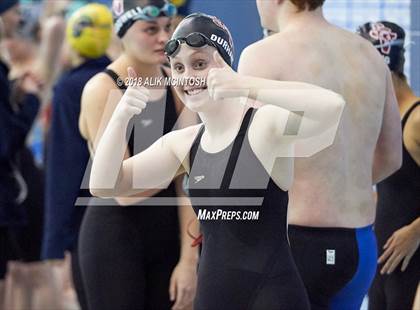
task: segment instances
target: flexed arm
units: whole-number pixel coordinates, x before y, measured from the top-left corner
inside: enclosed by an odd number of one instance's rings
[[[90,179],[90,190],[93,195],[105,198],[108,197],[129,196],[150,188],[164,188],[168,185],[175,175],[180,165],[178,158],[174,155],[170,147],[170,137],[172,133],[166,135],[161,138],[144,151],[128,159],[124,160],[124,155],[127,145],[127,141],[126,134],[129,121],[133,116],[139,114],[146,106],[147,101],[149,97],[149,92],[145,87],[130,86],[125,93],[118,104],[98,144],[93,161]],[[135,77],[136,75],[133,69],[129,68],[128,72],[130,77]]]
[[[277,106],[278,108],[265,108],[273,113],[288,114],[286,125],[282,124],[277,128],[283,132],[286,126],[293,129],[297,138],[306,138],[315,136],[333,127],[338,125],[342,113],[345,105],[345,100],[341,96],[334,92],[311,84],[300,82],[292,82],[272,80],[244,75],[239,74],[233,71],[223,60],[217,52],[214,52],[214,60],[220,66],[209,71],[207,83],[210,95],[215,100],[226,98],[239,97],[247,97],[262,104]]]

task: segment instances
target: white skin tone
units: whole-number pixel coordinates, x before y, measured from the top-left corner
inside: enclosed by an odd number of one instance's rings
[[[383,263],[381,274],[389,274],[396,270],[401,262],[401,271],[405,271],[412,257],[418,249],[420,242],[420,217],[411,223],[399,229],[393,233],[387,241],[383,248],[384,252],[378,260],[379,263]],[[403,134],[403,142],[410,155],[419,166],[420,164],[420,109],[418,106],[410,115],[406,123]],[[393,81],[398,101],[401,118],[403,118],[410,107],[416,102],[420,101],[420,98],[416,96],[407,83],[402,79],[393,73]]]
[[[137,21],[129,29],[122,39],[124,51],[108,68],[113,70],[124,80],[127,76],[127,67],[131,66],[145,78],[159,77],[163,75],[161,66],[166,60],[163,50],[164,46],[170,35],[171,20],[166,17],[160,17],[153,22]],[[95,150],[104,130],[107,125],[114,110],[117,106],[122,94],[110,77],[103,73],[99,73],[90,80],[85,87],[82,95],[81,112],[79,123],[80,133],[87,139],[92,151]],[[181,241],[181,252],[180,259],[172,274],[169,286],[170,299],[176,301],[172,309],[190,309],[195,294],[196,274],[196,265],[198,257],[197,249],[190,246],[191,240],[187,233],[187,225],[195,216],[189,202],[182,190],[182,179],[175,180],[179,202],[178,212],[180,221]],[[122,197],[127,195],[117,195],[116,201],[122,205],[127,205],[144,200],[161,190],[161,189],[149,187],[150,189],[133,197]],[[165,95],[166,89],[156,87],[150,90],[151,100],[156,100],[161,98]],[[176,111],[180,114],[184,106],[176,97]],[[187,124],[195,123],[191,120],[191,115],[187,115],[184,119]],[[129,151],[125,147],[124,158],[129,158]],[[170,75],[169,69],[166,74]],[[182,116],[186,116],[183,111]]]
[[[141,113],[150,97],[150,91],[142,87],[130,87],[116,107],[97,147],[92,167],[90,182],[90,189],[93,195],[103,197],[111,197],[123,195],[131,195],[147,188],[165,187],[175,175],[189,171],[189,151],[201,125],[192,126],[166,134],[146,150],[128,159],[123,159],[126,146],[125,134],[128,123],[133,115]],[[276,101],[285,102],[284,108],[267,104],[256,112],[248,133],[251,148],[272,178],[281,189],[286,190],[290,187],[293,177],[293,163],[294,141],[300,137],[309,137],[326,131],[337,122],[344,107],[344,102],[340,96],[328,90],[319,91],[319,96],[314,98],[317,104],[318,113],[308,114],[315,118],[302,117],[302,129],[298,136],[283,136],[288,118],[293,113],[289,111],[292,96],[289,91],[284,92],[282,83],[265,80],[266,83],[273,82],[272,89],[278,88],[277,92],[271,92],[261,99],[266,103]],[[210,99],[208,89],[204,86],[194,86],[176,87],[176,92],[188,108],[199,113],[200,117],[203,121],[205,129],[201,142],[202,147],[208,152],[216,152],[226,148],[237,135],[245,110],[243,99],[222,90],[225,99]],[[217,69],[226,70],[226,65],[213,47],[192,48],[182,43],[178,53],[171,60],[172,77],[177,78],[205,78],[211,70]],[[129,76],[136,77],[135,71],[130,67]],[[260,78],[256,80],[254,85],[259,85]],[[137,188],[132,188],[133,178]],[[274,170],[272,164],[277,159]],[[302,92],[301,88],[294,92]]]
[[[98,145],[93,164],[90,182],[91,191],[95,196],[106,197],[113,197],[121,195],[131,195],[148,188],[166,187],[174,175],[189,172],[189,163],[186,159],[191,145],[201,125],[193,126],[166,134],[146,150],[124,161],[125,140],[124,135],[128,122],[133,115],[141,113],[150,97],[150,91],[142,87],[130,87],[119,103]],[[283,83],[274,82],[278,90],[274,98],[269,96],[262,98],[265,102],[276,101],[285,102],[284,107],[268,105],[258,110],[249,128],[249,138],[252,149],[280,188],[287,190],[292,179],[293,159],[283,157],[293,153],[294,142],[300,137],[309,137],[323,132],[331,127],[340,116],[345,103],[339,95],[327,90],[320,92],[318,111],[311,120],[304,115],[302,119],[302,129],[297,136],[284,136],[283,133],[290,113],[290,92],[283,92]],[[209,152],[216,152],[226,147],[236,137],[246,107],[240,97],[214,100],[210,97],[206,86],[193,86],[176,87],[176,92],[189,109],[198,112],[205,125],[205,131],[201,142],[204,149]],[[180,50],[171,60],[172,76],[176,78],[197,78],[206,77],[212,69],[226,65],[213,47],[193,48],[182,44]],[[129,75],[135,77],[135,72],[131,67]],[[275,171],[271,172],[275,159],[277,159]],[[133,177],[138,188],[131,187]],[[265,83],[271,82],[265,79]]]
[[[28,40],[23,39],[18,37],[8,39],[4,40],[4,46],[7,51],[10,61],[12,65],[9,77],[12,79],[19,77],[35,64],[37,55],[37,51],[36,47],[33,43]]]
[[[0,15],[2,26],[3,35],[6,39],[7,38],[13,37],[18,26],[20,21],[20,12],[19,5],[15,5]]]
[[[295,163],[295,179],[289,194],[289,223],[307,226],[330,227],[362,227],[373,223],[375,216],[375,204],[372,192],[372,185],[387,177],[401,166],[402,150],[396,146],[401,145],[401,128],[396,100],[390,73],[383,60],[370,43],[356,35],[348,32],[330,24],[324,19],[321,7],[314,11],[297,12],[297,8],[288,0],[256,0],[263,27],[273,30],[277,33],[246,48],[241,56],[238,72],[242,74],[282,81],[298,81],[310,83],[330,89],[343,96],[347,104],[333,145],[318,154],[306,159],[297,159]]]
[[[20,21],[20,13],[19,6],[15,5],[0,15],[2,28],[2,36],[1,36],[4,41],[0,41],[0,44],[7,44],[8,39],[13,39],[16,33],[15,32],[17,28]],[[41,91],[41,85],[42,83],[39,77],[32,73],[27,71],[19,76],[20,78],[18,83],[23,92],[33,94],[39,96]]]

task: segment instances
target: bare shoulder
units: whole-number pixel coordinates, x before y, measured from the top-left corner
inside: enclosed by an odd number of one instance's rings
[[[355,55],[366,58],[369,62],[380,70],[386,70],[386,65],[382,56],[378,52],[371,42],[357,34],[341,28],[336,26],[334,26],[336,37],[340,38],[340,45],[346,45],[348,50],[353,52]]]
[[[288,40],[288,34],[282,33],[277,33],[270,36],[260,40],[248,46],[243,50],[242,55],[249,57],[258,57],[266,55],[277,55],[288,54],[281,51],[276,49],[283,45],[284,40]],[[261,57],[259,60],[261,61]]]
[[[186,171],[189,171],[189,167],[188,156],[193,143],[202,125],[203,124],[198,124],[181,129],[173,131],[165,135],[162,139],[162,143],[166,143],[174,154],[183,165]]]
[[[97,131],[91,128],[96,128],[103,116],[106,109],[109,107],[108,114],[112,114],[112,111],[115,105],[121,97],[121,91],[116,86],[114,82],[110,77],[103,73],[98,73],[87,82],[83,90],[81,100],[81,108],[79,120],[79,128],[82,136],[88,139]]]
[[[117,88],[114,81],[107,75],[105,73],[101,72],[92,77],[86,84],[83,90],[83,96],[87,99],[91,99],[89,98],[94,97],[98,98],[98,96],[102,96],[112,90]]]
[[[283,46],[282,40],[278,38],[282,38],[284,34],[276,34],[256,42],[248,46],[242,51],[239,62],[238,69],[239,73],[258,77],[271,78],[275,78],[278,77],[270,72],[277,72],[281,70],[282,60],[288,57],[288,51],[281,47]]]
[[[414,109],[409,116],[407,120],[406,127],[412,129],[412,132],[419,136],[418,134],[420,131],[420,107],[418,104]]]
[[[88,97],[92,96],[95,97],[99,95],[102,95],[113,89],[117,89],[114,81],[106,74],[102,72],[100,72],[93,76],[86,84],[83,90],[83,95]]]
[[[172,131],[168,133],[164,136],[171,145],[174,150],[176,150],[181,146],[186,145],[190,145],[194,140],[203,124],[196,124],[198,125],[189,126],[185,128]]]
[[[98,73],[89,80],[86,84],[83,90],[82,95],[81,105],[82,113],[87,110],[90,111],[93,109],[96,110],[103,110],[109,100],[111,95],[115,92],[115,95],[121,96],[121,92],[116,86],[114,81],[110,77],[103,73]]]

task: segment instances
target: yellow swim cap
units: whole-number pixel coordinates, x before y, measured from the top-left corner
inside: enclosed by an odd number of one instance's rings
[[[111,39],[113,20],[112,13],[105,5],[94,3],[83,6],[72,14],[67,23],[66,33],[66,37],[72,48],[81,55],[88,58],[98,58],[105,54]]]
[[[175,6],[179,7],[184,5],[186,1],[187,0],[171,0],[171,1]]]

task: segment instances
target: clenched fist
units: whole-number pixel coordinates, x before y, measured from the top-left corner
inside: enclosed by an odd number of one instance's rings
[[[135,115],[140,114],[144,108],[145,108],[150,95],[148,89],[142,86],[134,85],[129,85],[123,96],[117,106],[114,113],[115,117],[119,118],[123,120],[127,120],[131,119]],[[128,77],[134,80],[137,78],[137,74],[132,67],[128,67]]]
[[[244,97],[248,97],[250,89],[247,85],[245,76],[242,76],[233,70],[222,58],[216,50],[213,55],[214,62],[217,64],[218,68],[212,68],[209,72],[207,77],[207,81],[208,91],[210,96],[213,100],[217,100],[229,98]]]

